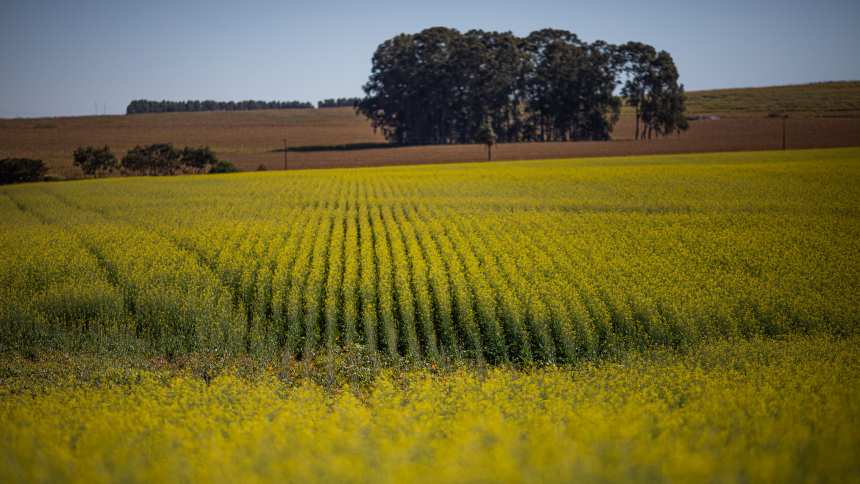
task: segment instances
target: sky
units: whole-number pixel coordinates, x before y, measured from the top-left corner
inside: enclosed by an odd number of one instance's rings
[[[325,98],[360,96],[370,70],[370,59],[377,45],[396,34],[416,32],[431,26],[506,31],[521,35],[547,27],[570,30],[586,41],[603,40],[617,44],[634,39],[671,52],[687,90],[860,79],[860,0],[778,1],[750,0],[666,0],[636,1],[520,0],[512,3],[501,0],[364,1],[244,1],[0,0],[0,117],[87,115],[98,113],[121,114],[132,99],[303,100],[314,102]]]

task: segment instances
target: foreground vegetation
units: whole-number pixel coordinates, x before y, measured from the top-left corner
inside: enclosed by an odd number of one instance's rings
[[[353,344],[388,358],[433,361],[465,359],[495,363],[570,362],[631,349],[686,346],[708,338],[817,332],[841,336],[856,333],[860,282],[860,224],[857,217],[860,149],[512,163],[233,175],[229,177],[134,178],[7,187],[0,190],[0,343],[5,349],[70,350],[85,348],[175,356],[200,352],[225,356],[247,354],[260,359],[306,359]]]
[[[705,482],[851,482],[860,474],[860,401],[854,392],[860,385],[860,340],[807,337],[704,343],[685,354],[663,351],[647,354],[635,353],[595,365],[522,371],[501,368],[474,371],[383,373],[370,383],[326,390],[308,381],[285,382],[266,372],[254,379],[225,374],[212,380],[119,369],[104,372],[100,381],[61,380],[46,389],[22,389],[14,376],[0,385],[0,479],[4,482],[172,482],[176,481],[405,482]]]
[[[0,482],[226,481],[522,482],[605,481],[850,482],[860,475],[858,290],[860,286],[860,148],[833,150],[674,156],[154,178],[142,177],[0,187]]]

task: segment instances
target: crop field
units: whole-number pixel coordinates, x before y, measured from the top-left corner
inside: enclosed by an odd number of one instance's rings
[[[208,145],[222,158],[232,161],[243,170],[253,171],[262,166],[269,170],[282,170],[284,138],[290,147],[383,143],[382,135],[373,131],[365,118],[357,116],[351,108],[181,113],[0,120],[0,157],[25,157],[41,159],[47,163],[52,174],[67,177],[81,177],[81,172],[72,165],[72,152],[81,145],[108,146],[120,156],[137,144],[172,143],[178,146]],[[782,147],[782,119],[765,117],[771,112],[786,112],[791,116],[787,123],[787,146],[793,149],[857,146],[860,142],[860,81],[791,86],[688,92],[689,115],[718,115],[720,120],[692,121],[690,130],[682,135],[642,142],[633,141],[634,117],[625,110],[612,135],[613,142],[577,142],[501,144],[495,148],[494,160],[514,160],[752,150],[773,150]],[[485,147],[477,145],[445,145],[339,151],[293,152],[289,154],[289,169],[370,166],[486,161]]]
[[[769,113],[804,114],[816,116],[860,116],[860,81],[842,81],[840,82],[826,82],[811,84],[710,90],[706,91],[696,91],[688,93],[688,109],[691,113],[700,114],[765,115]]]
[[[712,343],[682,355],[658,352],[609,363],[565,369],[458,371],[441,374],[424,371],[381,375],[368,387],[344,386],[332,392],[307,381],[292,387],[271,376],[252,380],[227,374],[205,383],[203,379],[133,370],[110,371],[99,383],[66,377],[45,390],[0,392],[0,481],[14,482],[452,482],[856,482],[860,469],[860,401],[855,393],[860,383],[860,341],[808,337]]]
[[[169,356],[199,351],[305,359],[337,347],[356,345],[391,358],[564,362],[630,348],[681,346],[716,336],[776,335],[799,332],[852,333],[860,307],[856,292],[860,288],[859,149],[527,162],[244,174],[226,177],[129,178],[5,187],[0,190],[1,235],[0,326],[4,341],[51,348],[55,341],[139,346]]]
[[[130,177],[0,186],[0,481],[259,481],[522,482],[588,481],[697,482],[856,481],[860,475],[860,370],[860,148],[500,162],[165,177]]]

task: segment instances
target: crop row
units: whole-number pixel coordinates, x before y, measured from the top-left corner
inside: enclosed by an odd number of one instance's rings
[[[85,339],[141,345],[169,355],[197,350],[302,359],[346,345],[359,345],[393,358],[469,358],[491,362],[572,361],[632,347],[679,346],[711,337],[802,332],[851,333],[856,325],[860,228],[855,206],[858,201],[856,151],[813,153],[757,160],[735,155],[669,159],[670,163],[596,163],[583,167],[566,162],[240,175],[227,178],[130,179],[13,187],[0,192],[3,234],[0,238],[0,331],[12,345],[64,344]]]

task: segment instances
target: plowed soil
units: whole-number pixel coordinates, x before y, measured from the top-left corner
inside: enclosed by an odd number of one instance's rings
[[[167,142],[180,146],[209,145],[221,158],[233,161],[241,170],[284,169],[283,148],[285,139],[289,147],[384,142],[384,137],[372,130],[366,119],[355,115],[351,108],[182,113],[0,120],[0,157],[18,156],[42,159],[49,165],[51,173],[69,178],[82,175],[72,164],[72,152],[81,145],[109,145],[119,158],[134,145]],[[786,123],[786,148],[822,148],[860,145],[860,117],[856,110],[860,96],[860,83],[828,83],[815,85],[699,92],[688,94],[691,114],[714,114],[718,119],[692,121],[690,130],[678,136],[635,142],[633,116],[623,113],[610,142],[569,142],[501,144],[493,149],[493,160],[511,160],[672,153],[777,149],[782,148],[782,119],[768,116],[771,107],[791,114]],[[446,145],[337,151],[289,152],[289,169],[481,161],[487,159],[486,147],[478,145]]]

